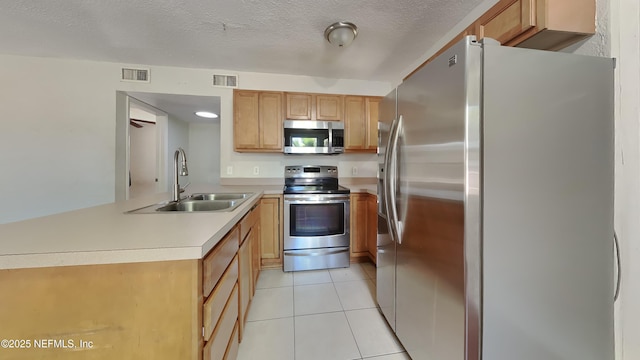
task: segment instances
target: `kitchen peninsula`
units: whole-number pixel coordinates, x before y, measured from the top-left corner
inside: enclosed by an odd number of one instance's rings
[[[1,358],[22,359],[40,358],[57,359],[113,359],[117,358],[196,359],[207,358],[235,358],[238,342],[242,335],[242,320],[249,304],[259,269],[260,200],[263,194],[277,194],[283,192],[281,186],[243,187],[210,186],[202,188],[194,188],[195,192],[253,192],[252,196],[231,212],[143,214],[124,214],[130,210],[168,200],[168,193],[104,205],[13,223],[0,225],[0,338],[10,341],[0,350]]]

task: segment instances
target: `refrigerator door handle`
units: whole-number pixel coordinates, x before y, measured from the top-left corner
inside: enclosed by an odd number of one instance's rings
[[[391,211],[386,213],[390,215],[391,230],[398,244],[402,244],[402,223],[399,221],[396,201],[397,179],[398,175],[397,162],[397,147],[403,121],[403,116],[400,115],[395,125],[395,132],[390,136],[391,140],[390,148],[386,151],[390,152],[389,158],[390,162],[387,173],[389,180],[389,193],[390,203],[389,206]]]
[[[615,231],[614,232],[614,243],[616,258],[617,277],[614,295],[614,303],[618,299],[620,291],[621,283],[621,260],[619,243],[617,235]]]
[[[391,169],[392,145],[397,123],[397,117],[392,122],[386,146],[384,165],[384,169],[386,169],[383,179],[384,179],[384,192],[383,190],[384,200],[383,198],[385,211],[387,215],[386,218],[387,224],[389,228],[389,236],[392,242],[396,241],[393,231],[392,219],[388,215],[391,214],[391,188],[390,184],[391,178]]]

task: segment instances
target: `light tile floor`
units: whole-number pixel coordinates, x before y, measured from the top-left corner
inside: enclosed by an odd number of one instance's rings
[[[277,270],[262,270],[249,311],[243,339],[239,349],[238,360],[344,360],[361,359],[384,360],[410,360],[377,308],[375,300],[375,266],[369,263],[351,264],[350,268],[287,273]]]

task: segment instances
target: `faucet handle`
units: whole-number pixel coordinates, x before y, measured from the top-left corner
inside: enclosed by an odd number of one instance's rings
[[[190,182],[189,182],[182,187],[181,186],[179,190],[181,194],[183,192],[187,189],[186,188],[190,185]]]

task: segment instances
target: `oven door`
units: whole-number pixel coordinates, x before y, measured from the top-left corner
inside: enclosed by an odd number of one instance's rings
[[[336,247],[348,247],[350,242],[350,218],[349,214],[350,208],[349,195],[341,194],[286,194],[284,198],[284,250],[291,250]]]

